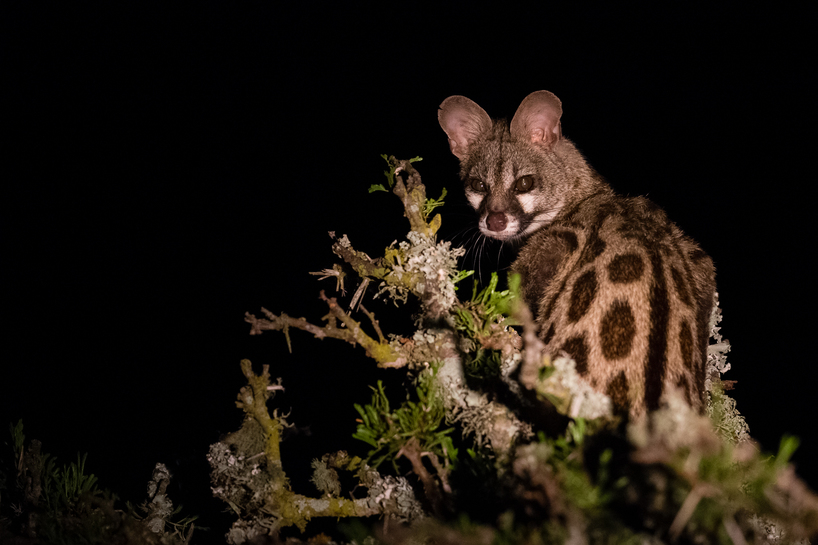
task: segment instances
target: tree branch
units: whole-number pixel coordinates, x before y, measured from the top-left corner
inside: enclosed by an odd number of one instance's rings
[[[288,328],[293,327],[310,332],[317,338],[322,339],[326,337],[334,338],[360,345],[365,349],[368,356],[376,360],[381,367],[400,367],[406,364],[406,359],[404,355],[385,339],[372,313],[365,311],[366,316],[372,321],[380,340],[375,340],[364,332],[359,323],[343,310],[334,297],[327,297],[322,289],[320,293],[320,299],[326,302],[329,308],[329,314],[324,318],[328,324],[322,327],[309,323],[303,318],[293,318],[283,313],[277,316],[263,307],[262,311],[268,318],[260,319],[249,312],[245,314],[245,321],[251,324],[251,334],[258,334],[266,330],[283,330],[290,346]],[[344,327],[337,327],[337,321],[341,322]]]

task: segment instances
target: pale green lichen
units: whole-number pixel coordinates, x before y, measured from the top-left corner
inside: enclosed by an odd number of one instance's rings
[[[422,520],[427,516],[421,503],[417,500],[413,488],[407,479],[403,477],[383,476],[376,470],[365,465],[358,473],[359,480],[368,490],[366,501],[372,508],[376,508],[380,512],[400,522],[415,523]]]
[[[707,415],[711,419],[714,429],[726,440],[733,444],[737,444],[750,440],[749,427],[744,418],[736,409],[736,401],[725,393],[720,386],[713,386],[709,394],[709,402],[707,408]]]
[[[460,424],[464,435],[472,436],[476,446],[489,446],[496,456],[504,460],[510,449],[516,441],[529,439],[534,435],[531,425],[516,418],[512,411],[504,405],[490,401],[484,395],[474,394],[468,401],[465,406],[453,411],[453,420]]]
[[[345,234],[341,236],[341,238],[336,242],[342,247],[347,248],[351,248],[351,243],[348,238],[349,237]],[[331,231],[331,235],[333,234]]]
[[[731,369],[731,365],[727,360],[727,354],[731,348],[728,340],[723,338],[718,325],[721,321],[722,317],[718,302],[718,293],[716,293],[709,323],[711,342],[708,347],[705,380],[705,389],[708,394],[708,400],[706,412],[712,421],[714,428],[722,438],[733,444],[741,443],[750,439],[749,428],[744,418],[736,408],[736,401],[725,393],[726,383],[722,383],[721,376]]]
[[[582,378],[576,370],[574,360],[564,357],[559,357],[543,368],[546,377],[538,381],[537,391],[551,401],[560,412],[572,418],[592,419],[611,416],[612,412],[612,403],[610,397],[593,389],[589,383]]]
[[[413,293],[419,297],[427,307],[434,307],[446,312],[457,301],[453,280],[456,276],[457,259],[466,252],[461,248],[451,248],[451,243],[447,241],[436,243],[434,238],[412,231],[407,234],[408,241],[399,242],[397,250],[387,250],[387,260],[390,264],[391,269],[379,286],[377,297],[385,293],[396,303],[407,301],[409,293]]]
[[[713,307],[711,313],[709,324],[709,329],[711,341],[707,350],[707,360],[705,376],[705,390],[709,392],[712,388],[712,379],[719,377],[730,370],[731,366],[727,361],[727,354],[730,350],[730,344],[727,339],[723,339],[718,325],[722,319],[721,311],[718,302],[718,293],[715,293]]]
[[[443,241],[435,244],[435,240],[415,232],[408,232],[407,237],[413,245],[413,251],[408,254],[409,259],[406,264],[406,269],[410,272],[421,273],[428,283],[434,284],[436,288],[433,293],[434,303],[443,309],[450,309],[457,300],[452,279],[456,276],[457,259],[465,253],[465,249],[459,248],[452,249],[449,241]]]
[[[768,494],[775,471],[750,445],[747,426],[724,391],[732,385],[720,377],[731,368],[725,357],[731,346],[720,334],[721,315],[716,294],[709,324],[711,338],[705,372],[709,419],[692,409],[679,392],[666,392],[660,409],[629,421],[626,443],[616,423],[606,420],[612,413],[611,398],[594,390],[577,372],[575,362],[567,357],[546,360],[530,314],[513,312],[514,279],[510,277],[508,290],[497,291],[498,277],[468,301],[457,301],[454,285],[469,273],[457,271],[457,258],[465,252],[434,240],[440,216],[426,224],[430,210],[419,211],[425,193],[417,173],[405,164],[391,161],[389,170],[412,226],[406,241],[393,243],[377,261],[353,249],[345,235],[332,248],[366,281],[380,280],[378,296],[387,295],[397,304],[408,300],[410,294],[420,299],[419,328],[410,337],[378,333],[379,343],[367,343],[359,324],[347,316],[336,316],[382,367],[404,367],[417,390],[404,400],[390,401],[380,382],[370,405],[355,406],[361,416],[355,437],[369,444],[373,467],[387,460],[400,472],[399,463],[411,462],[416,481],[384,476],[366,465],[357,466],[356,479],[369,490],[365,498],[345,500],[335,469],[355,470],[325,459],[313,461],[313,481],[322,493],[320,498],[297,496],[287,490],[264,492],[280,520],[254,520],[260,526],[236,527],[246,534],[286,521],[301,527],[314,516],[366,516],[377,514],[388,520],[411,522],[427,516],[414,494],[422,490],[435,517],[444,513],[442,506],[466,500],[455,479],[472,469],[489,480],[503,476],[505,491],[490,491],[488,501],[508,502],[511,510],[499,514],[500,527],[487,532],[481,542],[659,543],[680,538],[691,543],[728,533],[730,537],[753,534],[743,512],[777,512],[740,495],[754,487],[757,496]],[[533,390],[573,421],[553,438],[542,434],[531,444],[535,422],[525,407],[533,402],[523,389]],[[778,528],[763,521],[755,523],[758,533],[776,544],[781,542]],[[460,442],[453,443],[443,422],[460,427]],[[451,543],[469,542],[461,531],[448,526]],[[467,501],[448,515],[469,516]],[[512,540],[515,528],[527,533],[532,540]],[[540,515],[526,530],[523,512]],[[524,328],[521,335],[508,326],[509,316]],[[628,509],[630,523],[618,519],[621,509]],[[416,533],[406,541],[392,536],[393,543],[405,543],[423,534]],[[395,175],[405,169],[408,176],[406,185]],[[792,496],[799,491],[778,482]],[[281,473],[277,487],[287,488]],[[233,457],[234,466],[248,463]],[[812,497],[802,493],[809,508]]]
[[[701,416],[691,408],[679,390],[671,390],[663,395],[662,399],[663,403],[661,408],[652,412],[649,416],[643,416],[632,421],[628,425],[628,438],[633,445],[638,448],[646,448],[651,444],[660,445],[670,453],[685,448],[694,447],[701,450],[707,444],[706,450],[718,448],[718,444],[713,434],[710,422],[707,418]]]
[[[753,514],[750,518],[750,522],[758,533],[760,537],[764,540],[765,545],[810,545],[809,539],[794,540],[790,540],[780,525],[766,517]]]
[[[313,474],[310,481],[323,493],[332,496],[338,496],[341,492],[341,487],[338,474],[336,470],[328,466],[325,460],[314,459],[312,462]]]

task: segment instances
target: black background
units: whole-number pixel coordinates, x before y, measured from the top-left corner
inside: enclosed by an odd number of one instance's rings
[[[363,455],[365,445],[354,441],[354,402],[365,403],[378,377],[398,384],[397,372],[376,371],[361,349],[293,331],[293,356],[279,333],[250,337],[242,314],[265,307],[318,322],[325,312],[317,293],[334,285],[307,274],[333,265],[328,231],[348,234],[356,248],[375,256],[408,230],[396,197],[366,192],[370,184],[383,182],[381,153],[424,158],[417,166],[432,196],[448,188],[442,235],[468,245],[472,220],[435,110],[452,93],[469,96],[495,117],[510,117],[527,93],[546,88],[563,99],[563,131],[621,194],[650,196],[714,258],[732,369],[725,378],[739,381],[734,394],[756,440],[774,452],[783,433],[797,434],[803,442],[793,461],[812,487],[818,486],[812,351],[816,302],[812,266],[814,120],[810,90],[815,74],[807,9],[709,9],[652,7],[629,10],[608,5],[477,10],[474,3],[448,4],[427,13],[416,7],[282,7],[277,3],[140,3],[5,9],[0,23],[3,57],[2,295],[3,325],[0,425],[23,417],[27,438],[38,438],[62,463],[88,451],[87,469],[123,498],[140,502],[154,463],[164,461],[176,475],[172,497],[215,529],[205,539],[219,541],[229,519],[210,495],[205,456],[208,445],[239,426],[241,414],[233,402],[242,383],[239,359],[268,364],[288,389],[270,405],[292,410],[298,432],[281,447],[297,492],[316,494],[306,479],[311,458],[342,447]],[[374,301],[390,331],[406,332],[411,326]]]

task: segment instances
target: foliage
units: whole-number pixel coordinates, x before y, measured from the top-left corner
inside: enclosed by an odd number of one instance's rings
[[[502,320],[510,316],[512,305],[515,299],[514,293],[518,291],[519,276],[512,276],[509,289],[497,292],[498,278],[497,272],[492,272],[489,284],[479,291],[476,278],[474,281],[472,297],[468,302],[455,309],[455,327],[470,339],[477,339],[491,334],[492,327],[499,321],[505,321],[505,325],[515,325],[512,320]],[[466,271],[470,274],[474,271]]]
[[[324,276],[358,275],[361,286],[347,312],[336,299],[321,295],[330,307],[323,326],[265,311],[266,320],[247,314],[252,331],[304,329],[318,338],[333,337],[361,346],[380,367],[405,374],[410,393],[398,396],[378,381],[369,404],[353,404],[359,416],[355,437],[369,447],[365,460],[341,451],[313,460],[313,481],[322,495],[311,497],[292,491],[278,455],[278,429],[287,425],[276,411],[267,415],[268,367],[260,377],[246,371],[251,388],[238,397],[248,417],[239,433],[210,448],[215,490],[240,516],[228,541],[241,544],[293,524],[303,530],[314,516],[356,519],[377,514],[384,524],[369,535],[361,524],[351,524],[358,543],[376,538],[383,543],[652,543],[785,543],[818,533],[818,499],[797,479],[787,462],[798,441],[786,437],[776,457],[762,455],[750,440],[746,423],[725,391],[733,384],[720,378],[730,367],[725,358],[730,344],[720,336],[718,303],[714,304],[706,379],[709,403],[706,416],[694,413],[678,395],[669,391],[661,408],[641,418],[612,417],[610,399],[587,384],[568,357],[543,357],[530,312],[519,302],[519,278],[509,277],[509,289],[499,290],[497,273],[482,290],[475,283],[470,299],[454,298],[455,284],[473,273],[456,269],[456,260],[463,252],[435,239],[441,216],[430,217],[444,199],[428,199],[413,162],[384,157],[390,167],[385,173],[389,187],[401,199],[410,227],[406,240],[387,248],[380,259],[354,249],[346,234],[333,243],[333,252],[344,262],[320,273]],[[397,305],[415,297],[420,303],[414,335],[403,337],[383,333],[373,312],[359,306],[371,327],[353,317],[369,282],[379,283],[378,295],[387,294]],[[346,492],[338,472],[349,471],[356,484]],[[401,476],[380,475],[378,468],[385,466]],[[370,191],[388,190],[380,184]]]
[[[15,425],[10,425],[12,464],[2,463],[3,470],[0,474],[0,543],[15,536],[25,536],[45,545],[104,544],[152,544],[175,545],[188,543],[192,533],[194,517],[187,517],[175,522],[167,521],[173,527],[173,532],[152,531],[132,513],[128,514],[114,508],[116,497],[108,491],[98,488],[96,476],[86,473],[85,465],[87,454],[77,455],[77,461],[60,467],[51,455],[41,452],[40,442],[34,439],[26,446],[22,420]],[[172,513],[178,514],[180,507]]]
[[[390,457],[397,472],[397,455],[404,446],[408,438],[416,437],[423,452],[432,452],[454,464],[457,459],[457,452],[449,436],[455,428],[440,429],[445,417],[445,410],[439,395],[435,393],[433,381],[428,378],[428,373],[435,372],[431,370],[421,375],[416,391],[417,401],[405,400],[397,410],[391,412],[388,400],[381,381],[378,381],[377,389],[372,387],[373,395],[371,403],[364,406],[357,404],[353,405],[362,418],[353,437],[367,443],[374,448],[367,454],[372,466],[376,468],[386,459]]]
[[[44,496],[48,510],[59,512],[64,511],[70,511],[76,507],[77,503],[81,498],[98,496],[101,492],[96,486],[97,478],[93,475],[85,475],[85,461],[88,454],[78,455],[76,464],[73,462],[69,465],[58,468],[53,467],[53,458],[49,460],[49,464],[44,474]]]
[[[720,377],[731,368],[726,358],[730,345],[719,333],[720,310],[714,304],[706,373],[707,415],[696,414],[672,392],[658,411],[628,421],[610,417],[610,400],[586,383],[568,357],[542,357],[530,315],[519,299],[519,280],[513,276],[504,290],[496,273],[482,290],[475,281],[471,297],[455,297],[456,284],[474,273],[456,268],[462,251],[436,239],[445,190],[439,199],[429,199],[412,162],[385,157],[387,184],[402,201],[411,228],[406,238],[374,259],[354,248],[346,235],[334,240],[333,251],[341,260],[316,275],[335,279],[339,291],[346,276],[360,277],[359,287],[348,306],[320,292],[328,308],[323,325],[264,310],[263,320],[247,314],[253,333],[279,329],[290,342],[290,331],[297,329],[359,345],[384,372],[404,373],[407,392],[388,391],[379,379],[368,404],[353,404],[359,418],[352,437],[369,450],[357,456],[340,449],[312,460],[314,496],[293,490],[281,454],[282,431],[293,426],[279,409],[267,407],[284,385],[270,376],[268,365],[257,375],[248,359],[240,363],[247,382],[235,404],[245,413],[241,428],[210,447],[213,494],[224,501],[237,518],[225,539],[233,545],[277,538],[287,526],[305,531],[316,517],[347,521],[356,543],[605,544],[791,543],[818,533],[818,498],[797,478],[788,462],[799,440],[785,436],[775,456],[761,454],[749,436],[749,428],[727,393],[734,384]],[[115,508],[116,496],[98,487],[95,475],[86,472],[86,454],[62,467],[34,441],[26,442],[22,421],[9,426],[10,442],[0,461],[0,541],[23,537],[45,544],[102,543],[189,544],[196,517],[181,517],[165,492],[171,475],[161,463],[154,470],[147,501],[124,512]],[[374,313],[363,306],[369,282],[398,305],[415,297],[420,303],[412,336],[385,335]]]
[[[396,184],[396,172],[399,165],[395,162],[390,160],[390,159],[385,153],[380,156],[386,161],[389,169],[383,172],[387,179],[389,190]],[[381,184],[372,184],[369,189],[370,193],[378,191],[388,192],[388,189]],[[407,161],[412,163],[423,160],[418,156]],[[445,195],[445,190],[444,193],[440,200],[442,205],[442,200]]]
[[[342,451],[326,455],[313,463],[314,473],[312,481],[323,495],[317,498],[293,492],[278,453],[278,430],[288,425],[277,410],[270,414],[266,406],[267,399],[279,388],[270,384],[269,368],[265,365],[261,374],[255,374],[249,361],[242,360],[242,369],[250,384],[240,392],[237,404],[247,415],[240,429],[211,446],[207,457],[212,469],[211,477],[214,495],[226,502],[238,517],[225,538],[231,544],[252,542],[266,535],[276,535],[283,527],[294,526],[303,531],[311,519],[318,517],[363,517],[381,513],[402,522],[422,516],[422,509],[416,500],[411,485],[403,478],[384,477],[357,457],[351,457]],[[368,490],[364,497],[343,497],[337,470],[352,472],[358,480],[359,488]]]

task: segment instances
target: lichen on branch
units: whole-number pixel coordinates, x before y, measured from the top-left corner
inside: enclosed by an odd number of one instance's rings
[[[401,521],[408,521],[423,516],[423,511],[415,498],[411,487],[404,479],[384,477],[357,458],[341,453],[331,456],[331,464],[335,468],[353,472],[360,485],[368,489],[366,497],[346,498],[325,488],[320,497],[312,497],[292,491],[280,455],[280,431],[289,425],[276,409],[271,416],[266,406],[273,392],[282,389],[279,379],[278,385],[270,382],[269,367],[265,365],[260,375],[254,374],[250,360],[242,360],[241,367],[248,383],[239,393],[237,406],[245,411],[246,417],[241,429],[211,446],[208,457],[212,470],[213,495],[227,502],[239,517],[226,537],[230,544],[246,543],[264,535],[277,535],[281,528],[294,525],[303,531],[310,519],[317,517],[365,517],[379,514]],[[325,456],[324,467],[330,458]]]
[[[326,325],[322,327],[311,323],[303,318],[293,318],[285,314],[276,315],[263,307],[262,311],[267,318],[258,318],[249,312],[245,314],[245,321],[251,324],[251,335],[258,334],[267,330],[284,332],[291,352],[291,343],[289,335],[289,327],[300,329],[311,333],[317,338],[322,339],[326,337],[343,340],[352,344],[362,346],[366,351],[367,356],[372,358],[382,367],[399,367],[405,365],[405,359],[394,343],[387,342],[383,335],[373,313],[365,312],[378,336],[377,340],[365,333],[359,322],[352,318],[350,314],[342,309],[335,297],[327,297],[322,289],[319,297],[327,304],[329,313],[324,317]]]
[[[701,542],[740,543],[774,527],[767,517],[783,522],[790,539],[818,532],[818,499],[796,479],[787,463],[795,442],[784,441],[776,462],[766,458],[752,447],[744,420],[735,410],[735,402],[724,393],[734,382],[721,380],[730,344],[718,334],[719,308],[714,301],[707,372],[708,416],[694,414],[669,393],[661,409],[639,419],[611,417],[611,399],[591,387],[564,354],[546,354],[529,309],[521,302],[513,276],[507,289],[500,289],[497,274],[482,291],[476,285],[470,299],[456,297],[456,284],[471,273],[458,270],[457,261],[464,251],[436,239],[441,216],[430,217],[443,199],[430,199],[412,162],[388,158],[387,184],[400,199],[411,228],[404,240],[394,242],[377,259],[355,248],[347,236],[333,237],[332,251],[343,261],[314,274],[335,279],[339,290],[345,277],[360,280],[350,305],[320,292],[328,310],[321,325],[262,309],[264,318],[246,314],[253,335],[266,330],[282,331],[290,345],[290,327],[361,346],[380,368],[401,368],[414,387],[392,402],[380,382],[369,404],[355,406],[360,416],[354,437],[371,446],[365,461],[340,451],[315,460],[313,480],[322,497],[314,498],[292,492],[276,450],[283,418],[262,411],[270,386],[266,368],[260,377],[244,371],[249,381],[242,404],[249,416],[240,433],[257,438],[248,442],[229,438],[213,451],[215,475],[227,475],[245,488],[216,487],[217,493],[242,515],[235,532],[270,532],[289,524],[302,528],[314,516],[362,516],[377,513],[396,521],[426,520],[425,525],[390,538],[395,544],[447,534],[447,542],[465,542],[472,534],[443,521],[450,518],[468,522],[471,495],[476,490],[483,520],[496,519],[496,525],[477,525],[481,542],[536,543]],[[376,317],[363,303],[369,285],[398,305],[413,297],[420,302],[414,334],[402,337],[383,332]],[[341,471],[351,471],[358,483],[369,490],[366,498],[343,498]],[[399,472],[411,472],[415,480],[381,476],[376,469],[386,460]],[[546,422],[556,414],[557,428]]]

